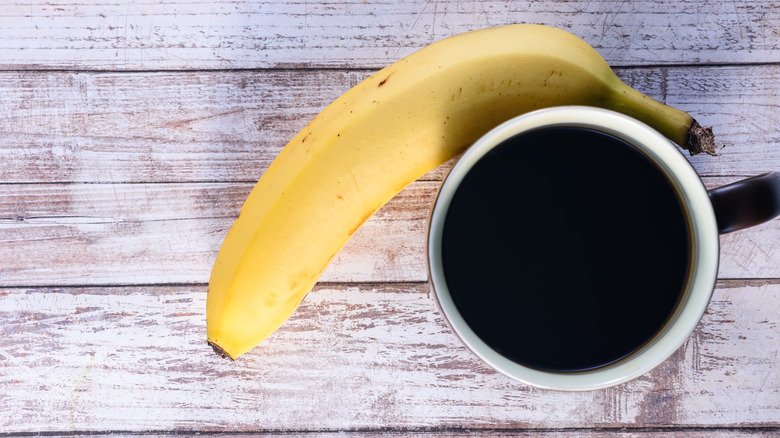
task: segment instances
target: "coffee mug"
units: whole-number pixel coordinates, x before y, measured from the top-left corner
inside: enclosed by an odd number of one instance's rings
[[[427,246],[430,287],[447,322],[468,348],[493,368],[517,380],[534,386],[562,390],[592,390],[620,384],[646,373],[672,355],[694,331],[708,305],[715,285],[719,259],[719,235],[764,222],[780,214],[780,173],[769,173],[708,191],[689,162],[675,145],[648,125],[622,114],[600,108],[574,106],[545,109],[519,116],[496,127],[473,144],[451,169],[440,189],[430,215]]]

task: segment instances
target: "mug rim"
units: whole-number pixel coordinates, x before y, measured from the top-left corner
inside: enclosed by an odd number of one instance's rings
[[[657,366],[677,351],[694,331],[709,304],[717,277],[719,258],[719,238],[714,212],[706,188],[692,166],[673,143],[653,128],[627,115],[602,108],[579,106],[561,106],[534,111],[513,118],[496,127],[477,140],[456,162],[441,185],[431,211],[428,227],[427,248],[428,282],[438,306],[449,326],[469,349],[494,369],[520,382],[543,388],[570,391],[594,390],[613,386],[639,377]],[[613,363],[585,371],[561,372],[540,370],[517,363],[498,353],[476,335],[459,313],[447,287],[441,262],[441,244],[444,219],[454,192],[469,170],[488,152],[513,136],[533,130],[563,126],[582,128],[604,132],[627,142],[651,159],[673,185],[684,208],[691,236],[691,256],[687,281],[679,303],[659,333],[630,355]]]

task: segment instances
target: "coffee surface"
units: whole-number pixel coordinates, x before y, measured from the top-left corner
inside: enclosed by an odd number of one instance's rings
[[[578,128],[550,128],[521,134],[498,145],[475,165],[456,190],[443,227],[442,258],[447,285],[457,307],[468,324],[483,341],[509,359],[534,368],[563,372],[591,369],[617,361],[644,345],[665,323],[678,302],[686,280],[689,263],[690,240],[686,217],[675,190],[652,161],[628,144],[610,135]]]

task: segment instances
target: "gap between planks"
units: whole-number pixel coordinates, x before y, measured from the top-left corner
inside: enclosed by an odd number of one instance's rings
[[[116,438],[124,436],[219,436],[223,437],[264,436],[330,437],[335,436],[364,436],[401,437],[411,436],[448,437],[472,436],[491,437],[524,437],[539,436],[562,437],[628,437],[649,436],[661,433],[693,438],[705,434],[709,437],[772,436],[780,432],[780,426],[749,426],[731,427],[717,426],[713,427],[697,426],[686,427],[674,426],[666,427],[612,427],[600,428],[594,427],[572,428],[539,428],[517,429],[485,428],[373,428],[306,430],[263,429],[251,430],[222,431],[206,430],[149,430],[55,431],[0,433],[4,437],[54,437],[109,436]]]
[[[177,185],[185,184],[192,185],[213,185],[217,184],[228,185],[233,185],[246,184],[255,185],[258,180],[237,180],[233,181],[215,180],[201,180],[197,181],[181,180],[153,181],[77,181],[10,181],[4,182],[0,181],[0,187],[5,186],[16,186],[55,185],[59,186],[78,185]],[[450,166],[443,165],[444,167],[432,171],[414,181],[416,182],[442,182]],[[732,178],[735,180],[754,177],[756,173],[746,173],[742,174],[708,174],[699,176],[710,178]]]
[[[195,68],[189,69],[185,68],[165,69],[91,69],[67,68],[55,67],[49,68],[37,66],[28,69],[21,65],[16,68],[0,67],[0,73],[38,73],[42,74],[55,73],[119,74],[150,74],[159,73],[163,74],[178,73],[227,73],[258,72],[306,72],[321,71],[344,72],[362,72],[369,73],[377,71],[381,68],[336,66],[325,66],[307,65],[284,67],[256,67],[234,68]],[[636,70],[656,68],[711,68],[780,66],[780,62],[766,61],[768,62],[728,62],[696,63],[652,63],[631,65],[611,64],[610,67],[615,70]]]
[[[0,286],[0,290],[56,289],[60,290],[83,289],[104,289],[111,288],[134,289],[161,288],[208,288],[208,282],[194,282],[190,283],[174,282],[172,283],[143,283],[121,284],[76,284],[60,285],[52,284],[30,285],[16,285]],[[428,281],[397,281],[389,280],[387,281],[321,281],[316,283],[315,289],[332,288],[348,288],[352,287],[369,288],[381,288],[387,286],[400,287],[400,288],[426,285]],[[778,278],[719,278],[716,282],[715,289],[719,289],[780,284],[780,277]]]

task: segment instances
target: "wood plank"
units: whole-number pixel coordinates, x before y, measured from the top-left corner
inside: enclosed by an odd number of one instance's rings
[[[674,438],[700,438],[704,435],[708,438],[768,438],[777,436],[778,428],[772,427],[748,428],[712,428],[678,428],[663,427],[659,428],[606,428],[512,429],[415,429],[411,430],[401,429],[382,430],[378,429],[367,429],[331,431],[272,431],[259,429],[248,432],[219,432],[221,438],[239,438],[247,436],[277,436],[281,435],[298,438],[355,438],[359,437],[394,438],[453,438],[478,436],[482,438],[651,438],[660,436]],[[46,434],[52,437],[74,437],[78,438],[95,437],[134,438],[140,434],[135,433],[111,431],[105,434],[80,432],[64,434]],[[155,432],[143,432],[143,438],[164,438],[170,436],[171,432]],[[207,434],[199,431],[175,432],[176,436],[200,436]]]
[[[780,8],[761,0],[730,1],[650,0],[640,2],[540,1],[456,1],[438,0],[419,2],[322,0],[314,3],[295,1],[286,2],[218,0],[116,3],[112,4],[58,0],[38,4],[18,1],[5,2],[0,18],[0,69],[173,69],[204,69],[290,67],[382,67],[436,40],[473,29],[518,22],[542,23],[565,28],[589,42],[614,65],[677,64],[780,62]]]
[[[368,75],[370,71],[268,71],[164,73],[34,73],[12,72],[0,73],[0,155],[0,182],[176,182],[199,181],[256,181],[287,141],[327,104]],[[617,71],[629,84],[657,99],[664,100],[696,116],[703,125],[714,125],[719,141],[728,145],[719,157],[697,156],[690,159],[701,175],[743,175],[778,169],[780,154],[780,113],[777,109],[780,93],[777,83],[780,65],[755,67],[637,68]],[[426,179],[441,179],[443,171],[438,169]]]
[[[4,196],[0,197],[0,253],[4,262],[0,266],[0,285],[46,285],[184,283],[203,283],[207,281],[211,266],[224,236],[238,214],[241,206],[253,184],[208,184],[130,184],[10,185],[3,187]],[[436,182],[422,182],[400,195],[387,207],[373,217],[335,260],[330,273],[324,278],[374,281],[423,280],[426,275],[423,250],[429,205],[438,187]]]
[[[205,183],[201,184],[19,184],[2,186],[0,201],[0,286],[167,284],[174,283],[201,284],[207,282],[213,261],[224,237],[252,187],[250,183]],[[394,198],[366,223],[334,260],[323,276],[322,281],[400,282],[427,280],[425,245],[428,216],[440,183],[436,181],[420,181],[414,183]],[[780,278],[780,218],[768,223],[721,237],[722,253],[719,277],[724,278]],[[710,187],[730,182],[735,178],[705,178]]]
[[[221,242],[236,217],[253,184],[130,184],[10,185],[3,187],[4,196],[0,197],[0,253],[4,262],[0,265],[0,285],[57,285],[206,283]],[[423,250],[429,205],[438,187],[438,182],[423,182],[401,194],[386,208],[376,214],[333,262],[333,267],[324,278],[329,280],[386,281],[424,280],[426,273]]]
[[[325,106],[369,73],[365,72],[286,72],[221,72],[117,74],[75,73],[33,73],[17,72],[0,74],[0,91],[5,97],[0,103],[0,155],[4,158],[0,164],[0,182],[58,182],[231,181],[255,181],[292,136]]]
[[[487,368],[458,342],[443,320],[424,284],[368,285],[329,285],[312,292],[289,322],[257,348],[233,363],[215,356],[205,343],[205,288],[201,286],[160,287],[1,289],[0,294],[0,385],[0,429],[7,433],[59,431],[250,431],[254,430],[323,431],[460,428],[531,429],[626,427],[775,427],[780,417],[777,342],[780,332],[776,319],[780,297],[780,281],[720,282],[705,318],[687,343],[665,363],[641,378],[610,389],[579,393],[554,392],[527,387]]]

